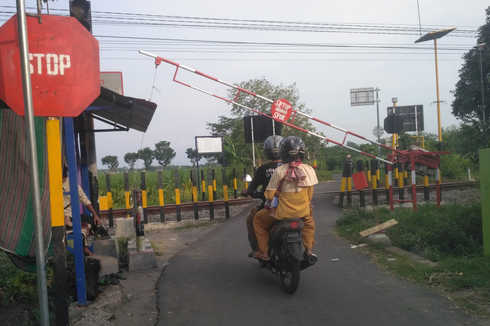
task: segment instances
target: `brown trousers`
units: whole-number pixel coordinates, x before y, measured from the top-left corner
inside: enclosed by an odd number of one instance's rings
[[[253,220],[253,225],[254,227],[259,249],[263,253],[268,253],[269,227],[276,219],[270,216],[270,210],[264,209],[258,212]],[[315,230],[315,226],[313,218],[313,213],[310,208],[310,215],[303,219],[305,225],[302,231],[303,243],[306,250],[311,250],[315,243],[314,238]]]

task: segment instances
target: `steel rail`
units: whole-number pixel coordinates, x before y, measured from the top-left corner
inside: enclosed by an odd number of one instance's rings
[[[440,186],[445,189],[451,189],[466,188],[477,185],[475,181],[465,181],[463,182],[449,182],[441,184]],[[252,198],[240,198],[228,200],[230,206],[249,204],[256,200]],[[181,203],[180,207],[182,212],[189,212],[194,210],[194,202],[188,202],[186,203]],[[120,209],[113,209],[113,214],[114,218],[123,218],[127,216],[125,207]],[[165,214],[169,214],[176,213],[176,204],[169,204],[164,206],[165,208]],[[148,206],[148,215],[159,215],[160,206]],[[339,194],[340,190],[336,190],[332,191],[315,192],[314,196],[323,195],[332,195]],[[198,202],[199,211],[209,209],[209,202],[205,201]],[[224,200],[218,200],[213,202],[215,210],[224,208]],[[108,211],[100,211],[99,217],[103,219],[108,219]],[[417,185],[417,192],[423,192],[424,186],[422,185]],[[429,188],[433,189],[436,185],[430,183]],[[411,185],[403,187],[411,191]],[[354,195],[360,192],[356,190],[351,192]],[[378,195],[384,196],[384,192],[379,192]],[[385,190],[384,186],[377,189],[380,190]]]

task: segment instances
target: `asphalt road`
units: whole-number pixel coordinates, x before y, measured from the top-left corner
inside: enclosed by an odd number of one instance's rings
[[[489,325],[488,321],[478,320],[461,312],[442,296],[422,287],[408,282],[386,273],[371,263],[370,257],[350,248],[347,242],[332,235],[331,230],[340,211],[332,202],[332,197],[318,194],[314,198],[314,216],[316,224],[316,244],[314,251],[320,259],[316,265],[302,272],[299,288],[295,294],[289,295],[282,290],[279,279],[268,271],[260,268],[257,261],[247,257],[250,250],[248,245],[245,226],[245,212],[225,222],[172,258],[157,284],[159,317],[157,325],[173,326],[178,325],[310,325],[348,326],[367,325],[385,326],[432,325]],[[339,189],[339,182],[321,184],[315,187],[316,192]],[[331,258],[338,258],[338,262],[330,262]]]

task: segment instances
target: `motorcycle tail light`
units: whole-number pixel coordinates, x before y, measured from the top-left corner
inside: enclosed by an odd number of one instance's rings
[[[285,227],[291,229],[298,229],[303,227],[304,225],[303,221],[299,220],[290,220],[292,221],[288,221],[285,223]]]

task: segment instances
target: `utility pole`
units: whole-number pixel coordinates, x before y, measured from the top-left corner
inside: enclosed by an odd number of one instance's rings
[[[482,43],[475,46],[479,49],[480,70],[481,80],[481,92],[482,102],[481,106],[482,112],[483,126],[484,146],[485,149],[487,146],[486,124],[485,110],[484,91],[483,77],[482,64],[482,59],[481,54],[486,44],[487,43]]]

